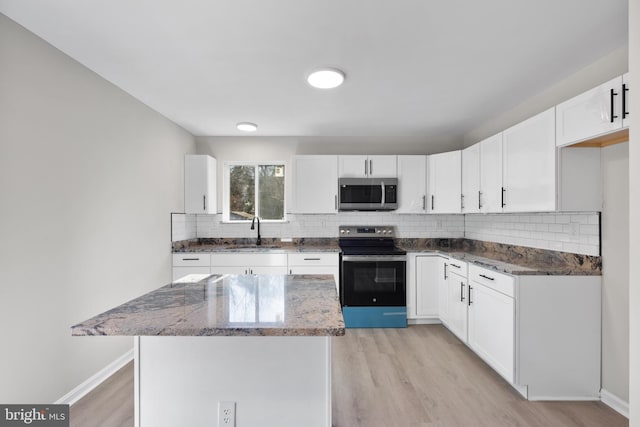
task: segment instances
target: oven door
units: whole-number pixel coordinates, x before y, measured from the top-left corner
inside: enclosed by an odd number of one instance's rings
[[[406,306],[406,256],[379,256],[346,255],[342,257],[341,270],[341,301],[343,306]]]

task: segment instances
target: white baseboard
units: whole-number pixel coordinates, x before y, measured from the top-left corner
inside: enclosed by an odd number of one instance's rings
[[[608,406],[627,418],[629,418],[629,403],[623,400],[615,395],[604,389],[601,389],[601,401]]]
[[[68,393],[56,401],[55,404],[67,404],[72,405],[90,392],[133,359],[134,354],[134,350],[132,349],[115,360],[95,374],[76,387]]]

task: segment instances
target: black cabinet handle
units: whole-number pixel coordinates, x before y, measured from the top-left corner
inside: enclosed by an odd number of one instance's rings
[[[494,278],[481,274],[479,276],[486,279],[493,281],[495,280]]]
[[[434,210],[434,195],[432,195],[431,198],[431,205],[432,205],[431,209]]]
[[[203,195],[203,211],[206,211],[206,195]]]
[[[506,190],[505,187],[502,187],[501,196],[501,206],[504,207],[505,207],[506,203],[505,205],[504,198]]]
[[[460,292],[460,300],[461,302],[464,301],[464,282],[460,282],[461,287]]]
[[[183,261],[198,261],[201,259],[197,258],[182,258]]]
[[[447,265],[445,262],[444,267],[444,279],[446,280],[448,278],[447,275]]]
[[[623,107],[622,105],[623,111],[622,116],[624,120],[629,114],[629,113],[626,108],[627,108],[627,94],[626,94],[629,90],[629,89],[626,84],[622,84],[622,101]]]
[[[305,261],[320,261],[320,258],[304,258]]]
[[[614,97],[618,95],[613,88],[611,89],[610,90],[610,104],[611,102],[610,109],[610,122],[612,123],[615,121],[613,120],[619,117],[616,115],[614,115]]]
[[[478,209],[480,210],[482,208],[481,201],[481,191],[478,191]]]
[[[458,265],[451,263],[450,265],[456,268],[460,269],[461,267],[462,266]]]
[[[471,292],[473,288],[470,285],[468,288],[468,305],[470,306],[472,303],[471,296]]]
[[[464,194],[461,194],[461,210],[464,210]]]

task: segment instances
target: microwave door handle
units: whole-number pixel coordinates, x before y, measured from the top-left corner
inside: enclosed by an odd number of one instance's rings
[[[381,206],[384,206],[385,204],[385,185],[383,181],[381,183],[382,196],[381,199]]]

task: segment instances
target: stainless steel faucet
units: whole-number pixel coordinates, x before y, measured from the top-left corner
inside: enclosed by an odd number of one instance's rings
[[[251,230],[254,230],[254,224],[257,219],[258,226],[257,227],[257,237],[256,244],[257,246],[261,245],[260,226],[260,220],[258,216],[254,216],[252,220],[251,226]]]

